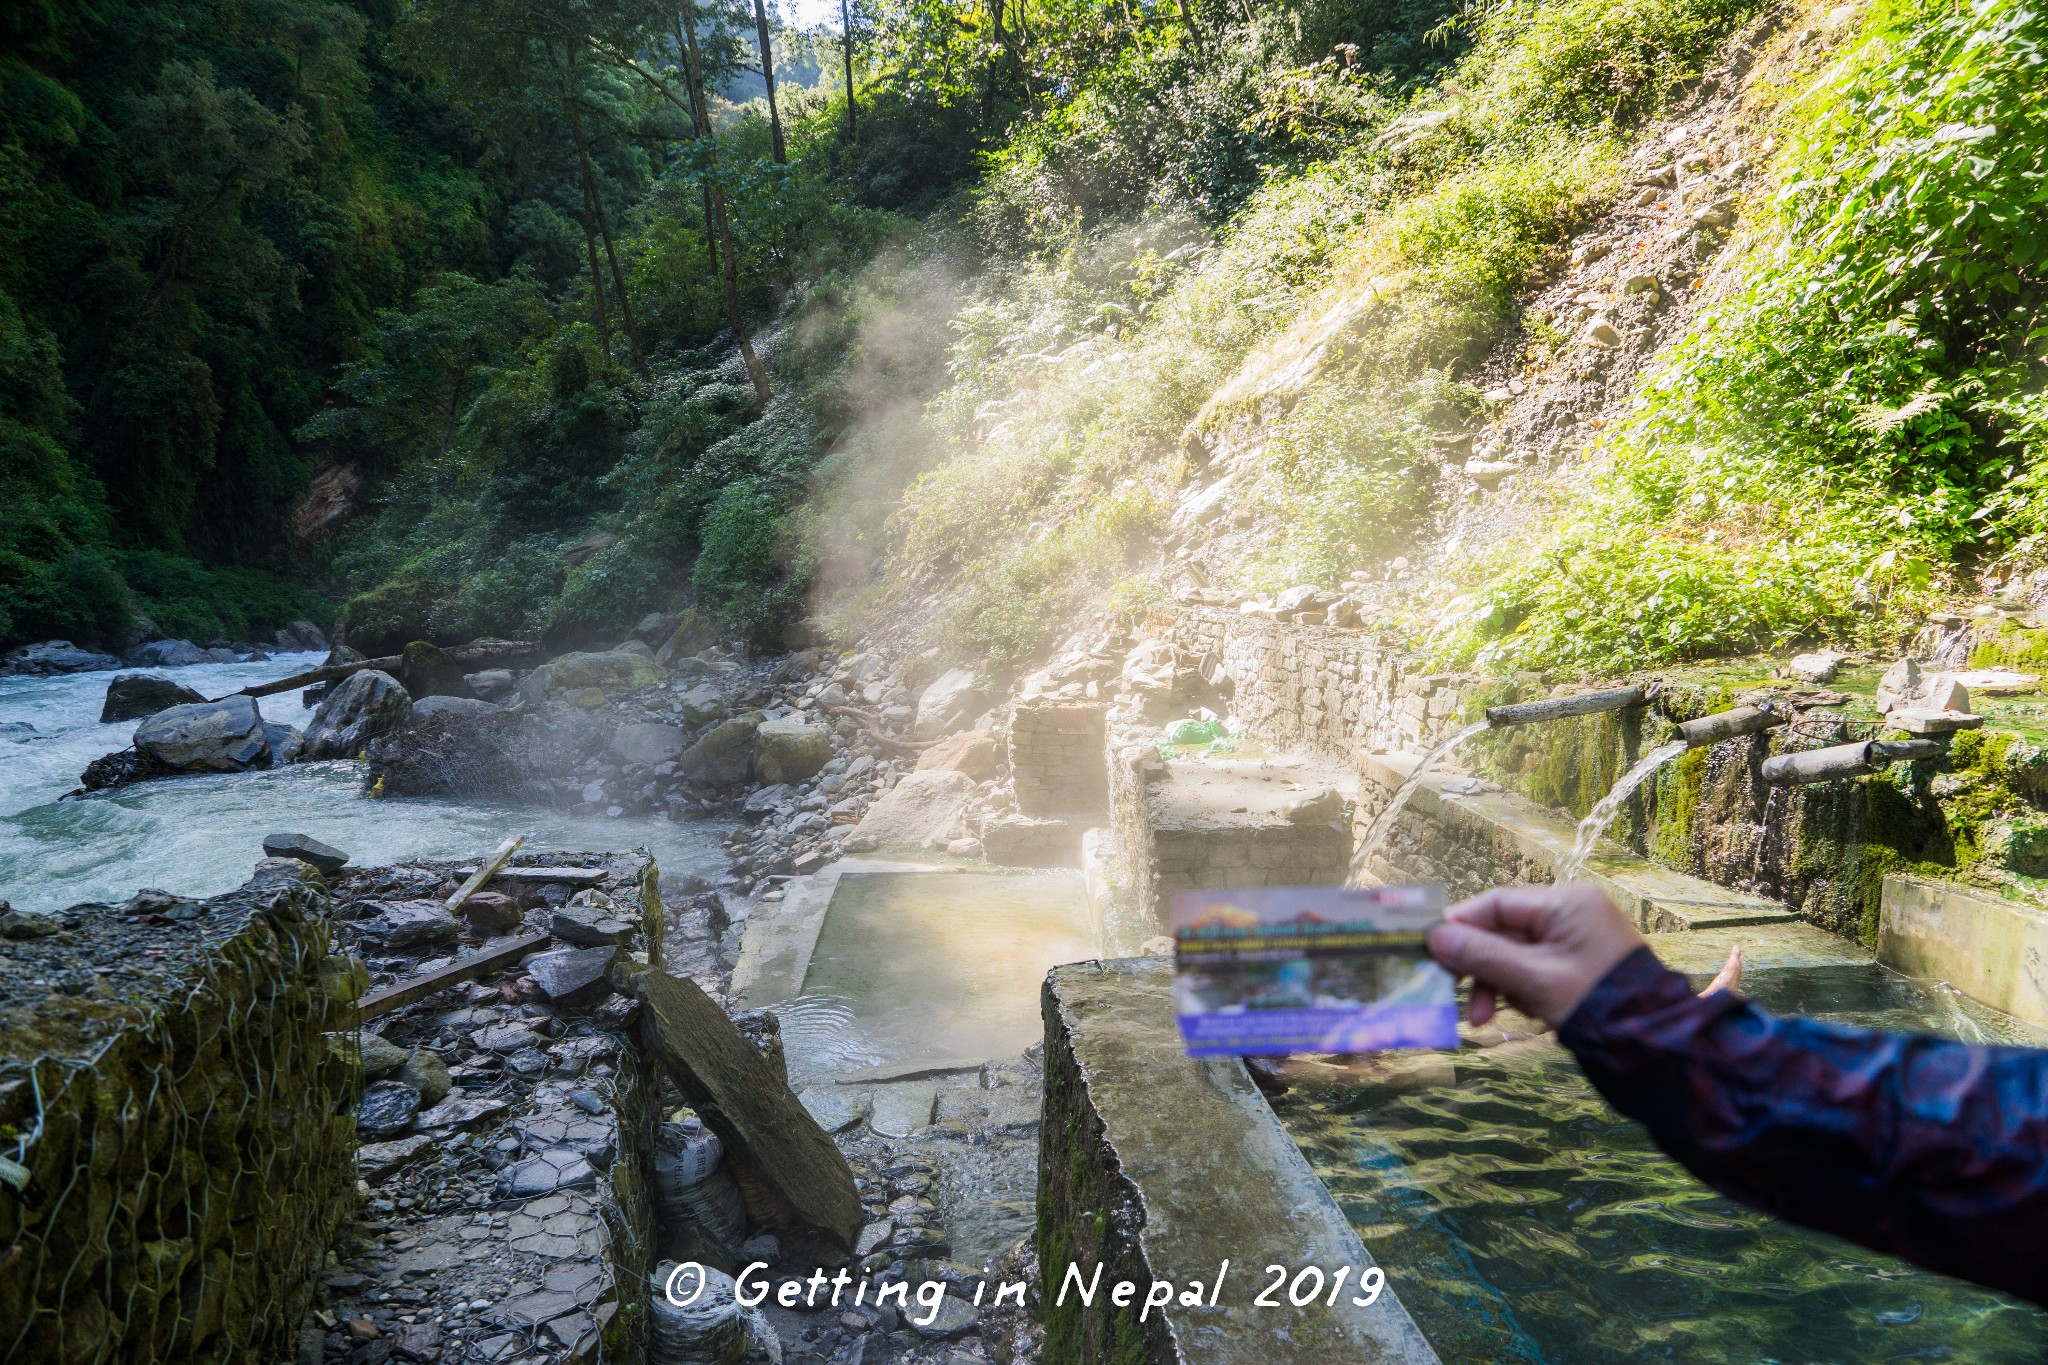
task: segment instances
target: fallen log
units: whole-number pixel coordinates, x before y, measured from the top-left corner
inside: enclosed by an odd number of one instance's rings
[[[373,669],[394,673],[403,665],[404,656],[387,656],[350,663],[323,666],[271,682],[253,685],[227,695],[267,696],[346,678],[358,672]],[[538,654],[541,646],[532,642],[497,642],[487,645],[477,645],[445,651],[449,658],[460,664],[478,664],[505,661]]]
[[[579,886],[596,886],[607,880],[609,872],[604,868],[529,866],[499,868],[490,880],[503,883],[532,884],[560,883]],[[475,875],[475,869],[455,869],[453,875],[466,877]]]
[[[506,967],[547,944],[552,936],[542,931],[517,936],[409,980],[366,995],[358,1002],[358,1021],[363,1022],[426,998],[478,974]]]

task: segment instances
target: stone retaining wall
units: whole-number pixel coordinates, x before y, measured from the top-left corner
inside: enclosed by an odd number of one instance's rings
[[[333,1233],[354,1195],[354,1102],[361,1076],[325,1038],[346,1010],[322,986],[329,941],[323,894],[305,881],[273,874],[205,902],[131,900],[129,914],[94,905],[63,917],[64,933],[0,947],[0,1158],[0,1276],[0,1359],[56,1365],[78,1362],[275,1362],[295,1356],[297,1328]]]
[[[1452,728],[1472,689],[1472,680],[1459,675],[1420,673],[1410,653],[1382,645],[1363,631],[1287,624],[1215,608],[1182,606],[1155,610],[1146,621],[1151,634],[1168,641],[1198,666],[1213,659],[1228,682],[1231,707],[1241,721],[1268,743],[1294,751],[1351,760],[1367,749],[1422,748]]]
[[[1006,745],[1019,812],[1030,817],[1097,815],[1107,810],[1108,784],[1105,762],[1107,725],[1106,708],[1101,703],[1031,699],[1018,702],[1013,708],[1007,726]]]

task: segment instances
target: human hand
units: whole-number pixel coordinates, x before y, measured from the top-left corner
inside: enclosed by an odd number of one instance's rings
[[[1642,936],[1599,887],[1583,881],[1562,885],[1535,884],[1496,888],[1452,907],[1428,936],[1431,955],[1455,976],[1474,978],[1469,1018],[1476,1027],[1491,1019],[1502,996],[1515,1008],[1558,1027],[1611,969],[1645,942]]]

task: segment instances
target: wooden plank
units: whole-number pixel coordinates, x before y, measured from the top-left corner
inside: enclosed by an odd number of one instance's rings
[[[797,1222],[850,1250],[863,1225],[863,1213],[851,1170],[837,1147],[727,1016],[694,982],[656,969],[641,976],[643,1041],[653,1055],[668,1067],[703,1120],[718,1135],[726,1151],[789,1208]]]
[[[426,998],[481,973],[503,968],[550,942],[550,934],[543,931],[521,935],[412,979],[364,996],[358,1004],[358,1022],[363,1022]]]
[[[563,883],[586,886],[593,886],[604,882],[610,875],[607,868],[520,866],[500,868],[492,879],[498,882],[539,884],[548,883]],[[466,877],[475,875],[476,868],[452,869],[451,875]]]
[[[504,865],[525,839],[524,833],[511,836],[501,843],[482,867],[470,875],[444,903],[445,908],[452,914],[459,910],[463,903],[493,877]]]

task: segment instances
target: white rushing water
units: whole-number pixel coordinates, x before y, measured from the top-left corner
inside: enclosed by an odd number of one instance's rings
[[[611,851],[640,847],[651,851],[669,883],[684,875],[714,876],[724,865],[718,840],[729,826],[723,822],[674,823],[658,817],[587,818],[539,808],[485,805],[434,798],[369,798],[360,794],[360,766],[349,761],[301,764],[274,771],[173,777],[66,800],[90,760],[128,746],[137,721],[98,723],[110,671],[47,677],[0,678],[0,728],[19,721],[36,727],[32,736],[0,732],[0,898],[22,909],[48,911],[87,901],[118,902],[145,886],[189,896],[219,894],[246,880],[269,832],[303,832],[343,850],[358,865],[375,865],[419,857],[477,857],[512,832],[526,832],[534,848]],[[202,665],[153,671],[212,697],[318,666],[323,656],[291,653],[261,663]],[[303,728],[311,718],[295,691],[259,700],[265,720]]]
[[[1363,885],[1361,879],[1368,871],[1373,856],[1391,834],[1398,816],[1420,786],[1425,776],[1441,761],[1471,738],[1490,729],[1491,721],[1483,719],[1466,726],[1448,736],[1427,752],[1397,789],[1367,831],[1351,861],[1347,885]]]
[[[1599,838],[1617,817],[1628,798],[1662,766],[1686,751],[1689,747],[1685,740],[1677,740],[1653,750],[1641,758],[1615,785],[1579,825],[1573,847],[1556,866],[1553,880],[1559,884],[1573,880],[1582,869]]]

